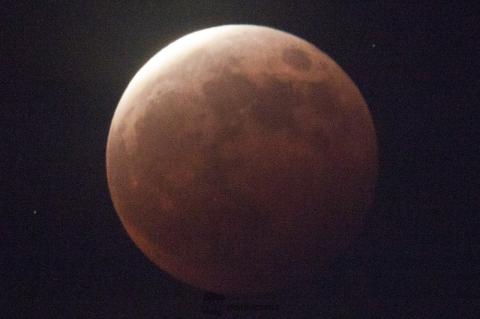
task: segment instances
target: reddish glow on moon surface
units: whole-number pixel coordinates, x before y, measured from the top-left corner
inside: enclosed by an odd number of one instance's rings
[[[176,278],[199,288],[225,294],[257,294],[285,287],[296,281],[306,280],[344,250],[361,230],[365,212],[373,200],[377,169],[377,150],[374,126],[366,103],[355,84],[331,58],[311,44],[293,35],[270,28],[250,25],[231,25],[211,28],[192,33],[174,42],[155,55],[134,77],[123,94],[112,120],[107,147],[107,173],[112,202],[128,234],[143,253],[159,267]]]

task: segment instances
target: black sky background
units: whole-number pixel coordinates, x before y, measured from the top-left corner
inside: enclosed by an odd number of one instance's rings
[[[478,77],[478,14],[468,2],[443,5],[428,1],[407,5],[402,2],[374,1],[351,2],[323,1],[302,2],[258,1],[192,1],[65,1],[7,2],[3,7],[0,32],[2,139],[0,253],[0,305],[3,317],[62,318],[212,318],[201,310],[204,293],[176,281],[150,263],[128,238],[117,217],[109,197],[105,171],[105,147],[111,118],[122,93],[137,70],[152,56],[171,41],[192,31],[221,24],[248,23],[271,26],[300,36],[326,52],[344,68],[361,90],[370,108],[377,131],[380,154],[380,172],[375,205],[368,214],[364,232],[351,248],[333,263],[331,273],[318,278],[308,289],[269,298],[282,306],[280,311],[285,318],[375,317],[399,314],[409,317],[433,317],[448,310],[459,317],[472,312],[480,297],[480,260],[478,164],[480,149],[476,111],[480,89]],[[254,318],[255,312],[230,310],[230,318]],[[283,318],[278,314],[256,312],[260,318]]]

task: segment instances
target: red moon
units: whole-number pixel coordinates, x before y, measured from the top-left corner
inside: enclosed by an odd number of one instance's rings
[[[291,34],[270,28],[250,25],[229,25],[205,29],[183,37],[164,48],[139,70],[125,90],[112,119],[106,153],[108,182],[113,204],[127,232],[138,247],[153,263],[179,280],[202,289],[225,294],[257,294],[274,290],[306,278],[343,251],[361,230],[365,212],[373,200],[377,171],[377,151],[375,131],[366,102],[352,80],[331,58],[311,44]]]

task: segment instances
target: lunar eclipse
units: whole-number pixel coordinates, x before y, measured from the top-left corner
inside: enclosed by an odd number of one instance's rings
[[[179,280],[202,289],[225,294],[257,294],[285,287],[295,282],[306,280],[342,252],[361,231],[365,212],[373,201],[377,170],[377,148],[375,131],[366,102],[356,85],[335,61],[307,41],[285,32],[266,27],[250,25],[227,25],[202,30],[185,36],[165,47],[142,67],[125,90],[112,119],[107,146],[107,175],[112,201],[126,231],[141,251],[160,268]]]

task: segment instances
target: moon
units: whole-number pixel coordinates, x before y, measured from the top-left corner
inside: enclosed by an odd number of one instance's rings
[[[109,132],[106,155],[108,184],[113,204],[125,229],[138,248],[157,266],[179,280],[199,288],[223,294],[258,294],[286,287],[299,280],[307,280],[344,250],[361,231],[365,212],[373,202],[377,171],[377,146],[374,126],[367,105],[358,88],[335,61],[307,41],[288,33],[267,27],[250,25],[227,25],[201,30],[182,37],[161,50],[143,66],[130,82],[115,111]]]

